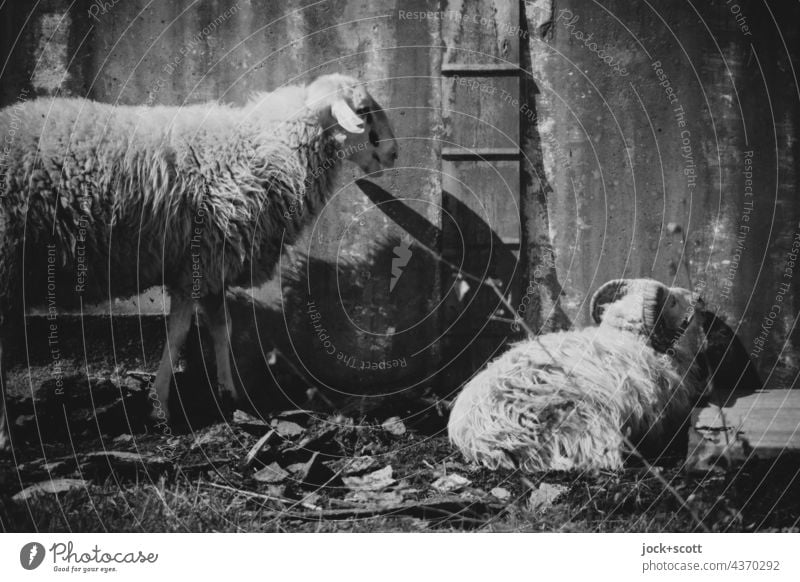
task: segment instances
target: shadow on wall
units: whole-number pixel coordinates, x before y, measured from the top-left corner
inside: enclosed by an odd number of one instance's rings
[[[359,185],[373,204],[411,235],[407,242],[393,237],[377,243],[363,259],[339,260],[336,264],[313,257],[302,258],[281,270],[281,306],[258,301],[242,290],[228,293],[227,307],[232,319],[231,348],[237,385],[250,410],[260,413],[287,408],[334,409],[378,416],[384,411],[413,417],[421,404],[454,395],[462,383],[512,340],[522,339],[522,332],[511,327],[511,316],[491,289],[470,280],[467,290],[455,276],[455,271],[437,258],[443,231],[413,209],[373,183],[361,179]],[[448,261],[476,278],[502,280],[504,290],[515,284],[519,269],[517,257],[503,246],[488,224],[453,197],[444,192],[444,205],[462,233],[488,232],[494,242],[489,251],[472,252],[467,244],[450,252]],[[176,414],[192,418],[209,404],[186,394],[208,394],[209,378],[215,378],[214,360],[208,335],[195,327],[191,332],[186,354],[187,368],[177,376],[179,397],[175,400]],[[421,293],[414,285],[440,276],[445,280],[443,296],[422,319],[407,308],[409,298]],[[373,284],[383,277],[387,284]]]
[[[442,280],[442,298],[438,315],[441,341],[440,360],[437,374],[439,392],[444,395],[452,395],[456,390],[510,341],[522,340],[522,330],[512,324],[513,316],[490,288],[475,282],[491,279],[509,296],[518,288],[522,275],[520,262],[486,221],[456,197],[446,191],[442,192],[443,224],[441,229],[383,189],[366,179],[356,182],[368,198],[383,212],[413,237],[417,244],[430,249],[424,252],[426,259],[438,263]],[[445,260],[457,269],[434,259],[431,250],[441,248]],[[457,277],[459,271],[472,277],[466,279]],[[476,240],[489,242],[478,246],[473,244]],[[524,309],[521,303],[517,307],[518,312]],[[453,234],[447,238],[443,231]]]
[[[360,409],[365,413],[383,407],[384,401],[398,402],[408,397],[429,392],[432,383],[427,376],[427,356],[422,339],[395,333],[414,324],[409,318],[415,315],[403,309],[403,294],[393,298],[387,290],[379,295],[374,291],[382,286],[371,284],[378,270],[390,265],[399,240],[391,239],[380,244],[361,261],[332,263],[314,257],[304,257],[294,265],[285,267],[281,273],[282,305],[269,304],[258,300],[241,290],[227,293],[226,305],[231,318],[231,349],[234,377],[247,409],[260,413],[284,409],[300,408],[349,410]],[[186,370],[178,378],[178,391],[193,394],[199,385],[207,386],[216,373],[210,339],[205,330],[193,327],[186,349]],[[420,260],[407,268],[425,270],[433,267]],[[365,302],[365,288],[372,288],[373,296]],[[326,289],[331,281],[338,283],[336,288]],[[185,409],[190,418],[194,416],[193,409]],[[182,399],[179,404],[190,404],[190,399]]]

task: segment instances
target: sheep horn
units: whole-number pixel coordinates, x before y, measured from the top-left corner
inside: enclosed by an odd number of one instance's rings
[[[344,99],[337,99],[331,106],[331,113],[341,127],[349,133],[357,134],[365,132],[364,122],[352,109]]]
[[[601,321],[605,306],[617,300],[618,298],[627,294],[630,280],[628,279],[617,279],[606,282],[593,295],[590,302],[590,311],[593,321],[598,325]]]
[[[595,323],[600,324],[606,305],[607,305],[630,293],[637,293],[642,295],[643,301],[642,321],[648,334],[654,331],[669,295],[669,289],[659,282],[651,279],[617,279],[608,282],[601,286],[592,297],[590,304],[590,312]]]
[[[656,281],[647,281],[648,285],[640,285],[640,291],[643,296],[643,321],[645,326],[645,330],[651,337],[651,342],[661,340],[661,334],[656,329],[657,325],[663,326],[665,323],[663,315],[667,300],[670,295],[670,289],[664,285]]]

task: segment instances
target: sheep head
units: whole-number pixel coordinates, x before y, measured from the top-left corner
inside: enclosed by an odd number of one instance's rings
[[[647,338],[650,345],[657,351],[668,352],[679,339],[683,348],[692,354],[697,354],[701,347],[703,334],[702,329],[703,300],[693,297],[692,291],[676,287],[670,288],[657,281],[650,279],[618,279],[606,283],[597,290],[591,300],[590,307],[593,320],[599,324],[633,332]]]
[[[354,78],[338,74],[320,76],[307,87],[306,98],[306,105],[315,110],[323,127],[330,132],[339,144],[340,151],[344,152],[344,157],[359,166],[363,172],[375,176],[380,176],[384,170],[393,167],[398,154],[398,147],[386,114],[367,91],[363,83]]]

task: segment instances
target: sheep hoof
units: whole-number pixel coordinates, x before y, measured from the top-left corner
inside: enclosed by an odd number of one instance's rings
[[[226,420],[232,420],[233,414],[237,407],[235,395],[231,392],[220,386],[219,393],[219,399],[220,409],[223,415]]]

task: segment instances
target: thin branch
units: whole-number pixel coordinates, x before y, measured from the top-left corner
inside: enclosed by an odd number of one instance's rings
[[[295,506],[300,505],[306,509],[312,510],[316,510],[320,509],[316,506],[307,502],[299,501],[277,496],[273,496],[235,488],[211,482],[204,482],[203,484],[208,486],[251,498],[260,500],[277,502],[283,505],[289,505],[290,509]]]
[[[664,487],[690,514],[697,526],[705,532],[709,534],[709,531],[697,513],[672,485],[641,455],[627,436],[623,435],[623,440],[625,444],[629,449],[628,453],[636,457],[643,463],[649,473],[659,481]]]

